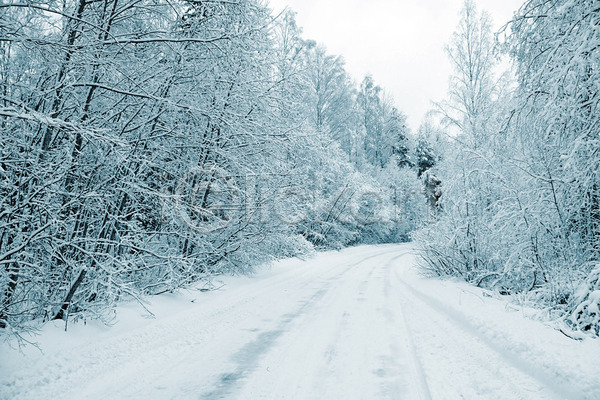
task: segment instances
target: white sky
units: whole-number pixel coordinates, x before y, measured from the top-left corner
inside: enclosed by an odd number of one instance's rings
[[[303,37],[324,44],[331,54],[342,55],[346,61],[347,70],[359,83],[366,73],[372,74],[376,82],[394,96],[395,102],[399,109],[408,115],[408,122],[413,131],[417,129],[426,112],[431,108],[431,101],[441,101],[446,95],[451,68],[444,50],[458,22],[458,15],[464,0],[269,0],[271,7],[277,12],[287,5],[296,12],[298,25],[303,29]],[[524,0],[476,0],[480,10],[486,10],[492,16],[495,31],[512,18],[512,13],[520,7]]]

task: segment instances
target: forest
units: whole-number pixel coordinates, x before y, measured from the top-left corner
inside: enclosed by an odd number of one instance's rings
[[[435,104],[417,132],[411,132],[392,97],[369,75],[357,83],[346,70],[343,57],[329,54],[324,46],[304,38],[291,9],[277,15],[261,0],[10,0],[0,4],[0,335],[18,334],[48,320],[111,320],[117,302],[168,292],[224,274],[246,274],[267,261],[349,246],[414,241],[419,247],[424,271],[432,276],[453,277],[512,296],[543,311],[546,317],[582,334],[600,335],[600,24],[600,3],[587,0],[527,0],[500,32],[492,32],[489,16],[467,0],[446,51],[454,68],[446,100]],[[498,73],[501,57],[510,58],[513,72]]]

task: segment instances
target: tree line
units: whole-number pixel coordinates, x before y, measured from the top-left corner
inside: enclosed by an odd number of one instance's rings
[[[0,4],[0,329],[16,333],[36,322],[73,317],[108,319],[117,301],[173,290],[224,273],[244,273],[271,259],[355,244],[405,240],[428,212],[417,175],[415,145],[403,115],[370,76],[357,86],[345,70],[343,59],[329,54],[323,47],[303,38],[290,10],[276,16],[259,0],[118,0],[16,1]]]
[[[442,181],[437,221],[419,232],[417,236],[422,247],[425,267],[433,274],[457,276],[477,285],[515,296],[524,302],[541,308],[545,316],[585,334],[599,335],[600,331],[600,130],[599,94],[600,74],[600,8],[598,2],[583,0],[528,0],[494,39],[489,16],[469,0],[462,10],[460,22],[448,48],[448,54],[454,68],[447,100],[437,105],[435,112],[442,117],[440,126],[430,121],[424,128],[434,133],[441,130],[447,133],[438,152],[439,163],[430,172]],[[498,54],[510,55],[514,66],[514,76],[497,76]]]

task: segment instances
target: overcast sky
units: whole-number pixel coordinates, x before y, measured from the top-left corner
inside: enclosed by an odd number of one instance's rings
[[[448,87],[448,79],[451,69],[444,50],[458,22],[458,15],[464,0],[268,0],[275,12],[287,6],[297,12],[297,22],[303,29],[305,39],[313,39],[325,45],[330,53],[343,56],[346,61],[347,69],[358,83],[366,73],[372,74],[376,82],[393,95],[398,108],[408,115],[410,128],[416,130],[425,114],[431,107],[431,101],[438,101],[444,98]],[[488,11],[493,19],[495,30],[506,23],[525,0],[477,0],[478,7]]]

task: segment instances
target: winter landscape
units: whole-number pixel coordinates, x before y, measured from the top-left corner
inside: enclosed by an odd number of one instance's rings
[[[598,0],[515,0],[515,6],[493,0],[442,2],[336,0],[296,2],[252,0],[6,0],[0,4],[0,399],[600,399],[600,7]],[[337,33],[349,43],[347,55],[328,51],[327,39]],[[376,45],[404,29],[417,30],[393,47]],[[376,61],[392,53],[406,58],[397,66]],[[339,4],[339,18],[312,18]],[[416,12],[398,17],[397,31],[384,22],[396,17],[392,10]],[[443,85],[425,75],[434,69],[445,79]],[[306,36],[303,21],[317,37]],[[356,30],[346,25],[357,17]]]

